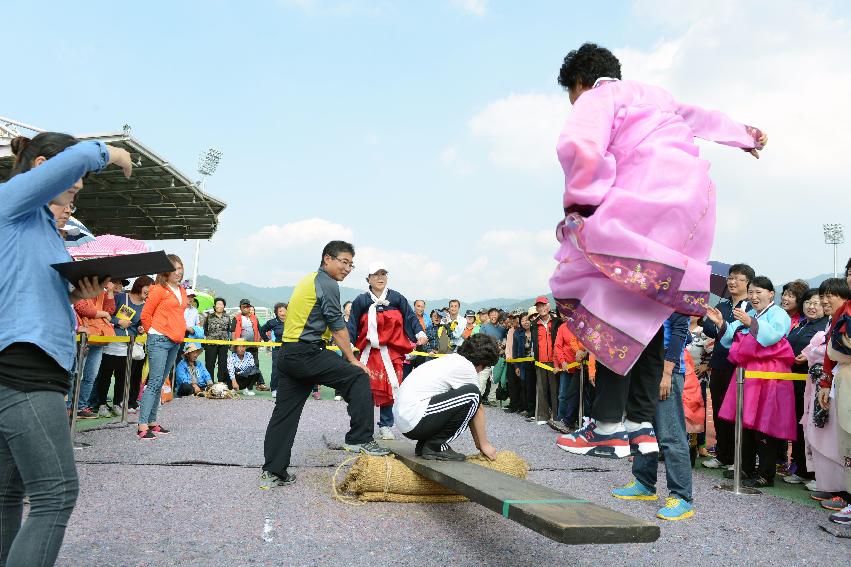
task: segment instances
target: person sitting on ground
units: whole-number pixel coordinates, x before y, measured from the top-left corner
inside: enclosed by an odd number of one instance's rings
[[[254,387],[260,379],[261,373],[252,354],[248,351],[245,345],[236,344],[228,357],[227,367],[232,390],[241,390],[244,395],[255,396]],[[237,343],[245,340],[239,337],[234,339]]]
[[[398,389],[393,411],[396,424],[406,437],[417,441],[415,455],[431,460],[463,461],[465,456],[451,449],[450,444],[469,426],[475,445],[483,455],[492,460],[496,459],[496,450],[487,438],[484,412],[480,404],[481,394],[478,385],[478,374],[482,369],[496,364],[500,354],[497,342],[490,336],[479,334],[466,339],[456,353],[432,360],[416,368]]]
[[[203,350],[195,343],[187,343],[183,355],[182,360],[176,365],[175,374],[176,392],[178,396],[184,396],[199,395],[208,387],[213,383],[212,377],[204,365],[197,361]]]

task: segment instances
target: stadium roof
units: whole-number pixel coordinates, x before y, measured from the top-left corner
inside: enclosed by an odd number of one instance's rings
[[[132,156],[134,163],[133,175],[127,180],[118,167],[110,166],[100,173],[86,178],[84,190],[77,195],[75,216],[96,234],[113,234],[141,240],[192,239],[210,239],[217,229],[219,215],[227,204],[202,192],[198,183],[191,180],[174,166],[131,136],[129,126],[123,132],[117,133],[77,136],[82,140],[97,140],[126,149]],[[39,132],[36,128],[0,117],[0,180],[7,179],[13,163],[9,136],[18,134],[18,127]]]

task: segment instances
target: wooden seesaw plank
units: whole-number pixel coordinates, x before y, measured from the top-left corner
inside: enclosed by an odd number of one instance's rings
[[[471,463],[426,460],[414,455],[414,445],[403,441],[380,441],[380,444],[390,449],[401,462],[417,473],[471,500],[555,541],[566,544],[587,544],[644,543],[656,541],[660,534],[659,526],[540,485]]]

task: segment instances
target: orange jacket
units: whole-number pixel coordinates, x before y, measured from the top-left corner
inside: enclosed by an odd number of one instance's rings
[[[147,333],[153,328],[175,342],[182,342],[186,334],[186,325],[184,314],[188,299],[184,288],[179,286],[182,301],[180,302],[171,290],[159,284],[150,285],[149,293],[141,314],[141,324]]]
[[[116,312],[116,307],[114,298],[109,298],[106,290],[93,299],[84,299],[77,302],[73,306],[77,316],[78,324],[78,330],[87,332],[90,336],[115,336],[114,328],[109,318],[100,318],[96,317],[97,311],[102,311],[112,314]]]
[[[565,362],[569,364],[576,362],[576,352],[580,350],[586,350],[573,333],[568,329],[567,325],[561,325],[557,332],[554,348],[554,366],[558,372]],[[595,361],[595,357],[589,353],[588,360],[588,368],[589,376],[595,376],[596,372]],[[574,373],[580,369],[574,368],[569,371]]]

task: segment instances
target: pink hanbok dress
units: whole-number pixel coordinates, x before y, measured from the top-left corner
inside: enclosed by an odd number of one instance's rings
[[[710,268],[707,264],[715,230],[715,188],[709,176],[709,162],[700,158],[695,136],[742,149],[758,148],[759,130],[733,121],[721,113],[680,104],[665,90],[635,81],[601,80],[578,98],[559,138],[557,152],[565,174],[564,219],[556,228],[560,247],[555,257],[558,263],[550,283],[557,305],[571,331],[605,366],[624,376],[673,311],[703,316],[708,301]]]
[[[830,404],[827,422],[824,427],[815,427],[812,417],[818,385],[808,378],[804,395],[804,412],[800,422],[804,429],[805,452],[808,470],[815,474],[817,487],[820,491],[837,492],[845,489],[843,463],[840,457],[836,404]],[[815,334],[807,347],[801,351],[807,359],[809,367],[824,362],[826,349],[826,330]]]
[[[796,357],[786,337],[790,328],[790,317],[783,309],[775,304],[758,314],[752,309],[747,312],[754,321],[749,328],[744,328],[739,320],[730,324],[721,340],[722,345],[730,349],[728,359],[738,367],[753,371],[789,373]],[[797,437],[794,385],[792,381],[755,378],[746,378],[744,386],[743,415],[743,427],[761,432],[775,438],[795,441]],[[719,418],[731,422],[736,422],[736,399],[737,381],[732,379],[718,413]]]

